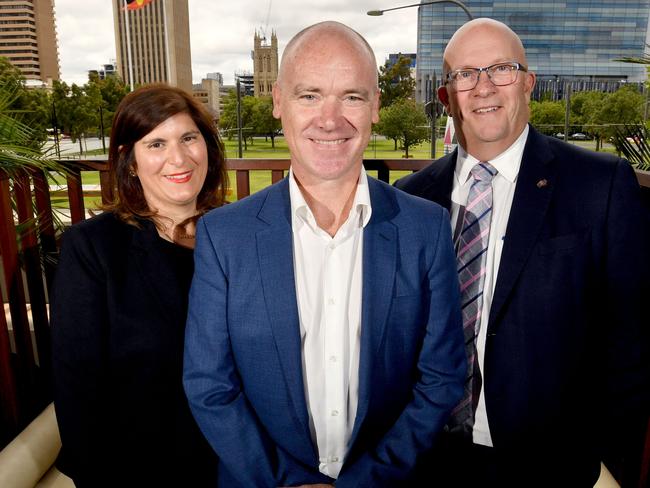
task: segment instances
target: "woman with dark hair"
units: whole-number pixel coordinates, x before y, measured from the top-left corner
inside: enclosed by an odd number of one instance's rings
[[[51,297],[55,398],[55,407],[63,448],[57,466],[80,487],[215,486],[217,460],[192,418],[182,387],[183,341],[189,288],[193,272],[194,223],[205,212],[224,203],[226,180],[224,149],[210,116],[184,91],[164,85],[148,85],[126,96],[116,111],[112,127],[109,162],[114,201],[100,215],[73,226],[64,233],[61,256]]]

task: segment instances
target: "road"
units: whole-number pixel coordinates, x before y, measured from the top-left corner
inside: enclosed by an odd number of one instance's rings
[[[79,154],[79,141],[72,142],[68,137],[61,140],[59,145],[60,149],[60,153],[62,157],[70,156]],[[102,142],[100,138],[93,137],[82,140],[82,144],[84,151],[88,151],[102,148]],[[54,142],[49,140],[45,146],[47,150],[51,150],[53,155],[55,153]],[[106,149],[108,150],[109,144],[109,139],[105,138]]]

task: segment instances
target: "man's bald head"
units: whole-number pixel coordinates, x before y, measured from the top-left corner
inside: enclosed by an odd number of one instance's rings
[[[363,36],[344,24],[334,21],[325,21],[310,26],[297,33],[289,42],[284,50],[281,60],[277,83],[282,83],[283,74],[293,65],[296,58],[302,55],[308,55],[315,50],[324,50],[331,49],[332,41],[340,42],[344,41],[347,48],[354,50],[361,55],[362,59],[366,59],[369,65],[375,73],[377,72],[376,59],[373,50]]]
[[[443,57],[443,77],[450,71],[460,67],[455,65],[456,61],[456,53],[460,47],[470,45],[478,40],[486,37],[497,38],[502,43],[508,44],[511,52],[515,53],[518,61],[527,66],[527,62],[524,47],[518,35],[505,24],[496,20],[488,18],[479,18],[466,23],[457,30],[451,38],[445,49]]]
[[[444,83],[438,90],[439,98],[453,119],[458,141],[467,152],[479,160],[488,161],[509,148],[525,129],[529,118],[529,103],[536,76],[528,69],[524,48],[520,39],[507,25],[492,19],[482,18],[468,22],[458,29],[449,42],[444,53],[443,74]],[[471,70],[476,76],[476,84],[471,88],[464,86],[459,90],[453,80],[447,80],[447,74],[457,70]],[[493,82],[491,72],[486,69],[499,65],[508,67],[510,83],[501,79],[498,84]]]

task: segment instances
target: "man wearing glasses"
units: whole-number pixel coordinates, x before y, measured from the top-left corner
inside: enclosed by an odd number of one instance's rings
[[[641,204],[638,184],[629,163],[610,154],[594,153],[540,134],[528,124],[530,98],[536,75],[529,70],[522,42],[505,24],[489,19],[477,19],[462,26],[453,36],[444,53],[444,84],[437,93],[455,125],[459,146],[455,152],[397,183],[398,188],[439,203],[450,210],[460,282],[469,373],[463,401],[454,410],[438,450],[432,456],[428,478],[442,476],[440,486],[592,486],[599,476],[601,460],[614,459],[643,435],[647,421],[648,371],[648,315],[642,313],[638,291],[650,289],[648,218]]]

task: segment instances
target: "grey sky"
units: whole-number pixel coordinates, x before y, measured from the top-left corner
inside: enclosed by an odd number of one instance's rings
[[[389,52],[416,52],[417,7],[388,13],[381,17],[368,17],[365,11],[403,5],[417,2],[401,0],[283,0],[189,0],[192,66],[193,79],[196,83],[209,72],[222,72],[225,83],[232,83],[234,70],[252,70],[252,61],[250,57],[255,29],[264,28],[268,14],[268,36],[272,28],[277,32],[280,55],[290,37],[307,25],[324,20],[335,20],[345,23],[365,36],[375,51],[378,63],[382,65]],[[62,77],[65,82],[82,84],[86,82],[88,69],[95,69],[115,58],[115,47],[112,6],[110,0],[55,0],[55,6]]]

